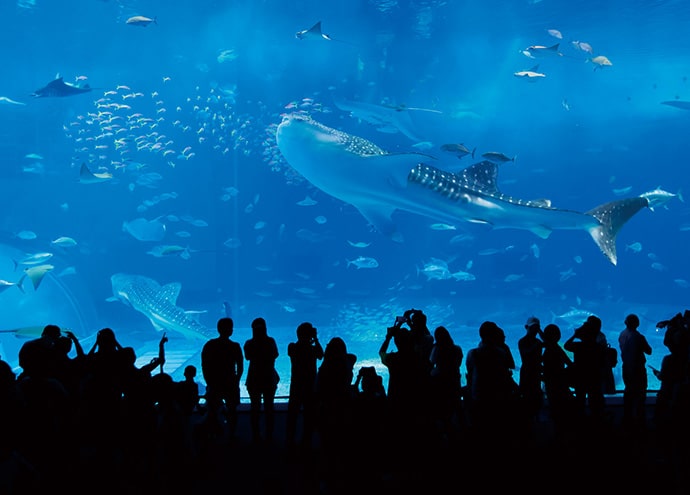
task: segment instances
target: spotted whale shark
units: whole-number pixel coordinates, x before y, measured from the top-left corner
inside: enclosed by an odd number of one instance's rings
[[[207,340],[218,335],[204,326],[188,312],[177,306],[176,302],[181,289],[181,284],[177,282],[168,283],[162,286],[154,280],[145,276],[120,273],[111,275],[111,282],[113,294],[109,301],[120,301],[141,313],[149,319],[156,330],[161,331],[166,330],[178,332],[190,339]]]
[[[586,212],[555,208],[549,200],[527,200],[514,198],[502,193],[497,184],[499,165],[487,160],[476,163],[456,173],[442,170],[432,165],[434,157],[419,153],[388,153],[370,141],[326,126],[303,114],[285,115],[276,132],[277,144],[284,157],[291,166],[315,186],[334,197],[352,205],[379,231],[399,242],[402,238],[391,215],[397,210],[418,214],[451,224],[462,220],[485,224],[497,229],[527,229],[545,240],[555,230],[582,230],[587,231],[611,264],[617,264],[616,236],[621,227],[640,210],[663,204],[676,195],[658,189],[633,197],[616,200],[596,207]]]

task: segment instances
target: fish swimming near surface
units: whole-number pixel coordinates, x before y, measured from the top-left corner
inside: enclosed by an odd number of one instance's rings
[[[548,238],[553,230],[583,230],[588,232],[610,262],[616,264],[616,234],[629,219],[644,207],[652,208],[669,200],[660,190],[603,204],[584,213],[552,207],[550,201],[517,199],[504,194],[498,189],[497,180],[499,165],[485,159],[457,173],[448,172],[427,164],[433,157],[417,153],[389,153],[369,141],[326,126],[304,115],[294,114],[285,116],[277,129],[276,138],[279,149],[289,164],[315,186],[334,197],[352,205],[380,232],[397,241],[403,240],[392,219],[392,214],[398,209],[454,225],[460,219],[493,227],[529,230],[542,238]]]
[[[191,339],[206,340],[217,336],[216,332],[212,332],[191,315],[199,313],[190,313],[177,306],[176,302],[182,286],[179,282],[173,282],[162,286],[154,280],[144,276],[121,273],[117,273],[111,276],[111,283],[113,294],[109,301],[120,301],[141,313],[149,319],[156,330],[161,331],[167,330],[178,332]]]
[[[64,78],[58,75],[56,78],[45,86],[36,90],[30,95],[37,98],[54,97],[66,97],[91,92],[92,88],[87,84],[81,86],[74,84],[64,82]]]
[[[130,17],[126,20],[126,24],[136,26],[145,27],[152,23],[157,25],[157,21],[155,17],[153,19],[145,16],[137,15]]]

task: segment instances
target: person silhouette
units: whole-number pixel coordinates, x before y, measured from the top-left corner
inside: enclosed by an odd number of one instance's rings
[[[622,367],[622,376],[624,384],[623,400],[624,404],[623,418],[624,424],[645,426],[645,407],[648,383],[646,367],[646,355],[651,355],[652,349],[644,335],[640,333],[638,329],[640,322],[639,317],[634,314],[628,314],[624,320],[625,328],[619,335],[618,341],[621,353]]]
[[[434,417],[440,428],[441,433],[447,438],[454,433],[453,420],[459,428],[464,424],[461,396],[461,367],[463,359],[463,352],[460,346],[456,344],[447,328],[439,325],[434,332],[434,343],[430,355],[431,370],[430,374],[431,378],[432,406],[435,412]]]
[[[542,332],[539,319],[534,316],[530,316],[525,324],[526,334],[518,340],[518,351],[521,359],[521,363],[518,382],[522,405],[526,418],[529,422],[534,422],[537,418],[543,403],[543,392],[541,387],[542,377],[542,355],[544,344],[540,337],[542,336]]]
[[[319,404],[319,418],[320,450],[325,482],[327,489],[342,485],[346,481],[344,468],[348,455],[352,450],[352,400],[354,391],[352,387],[353,369],[357,359],[355,355],[348,352],[345,341],[337,336],[330,339],[325,349],[323,360],[317,371],[317,397]]]
[[[606,365],[605,360],[605,346],[598,341],[598,336],[601,330],[601,320],[597,317],[592,315],[579,327],[575,329],[572,336],[564,342],[565,350],[573,353],[573,359],[575,367],[575,390],[577,414],[581,418],[586,418],[587,407],[591,416],[597,420],[602,420],[605,407],[603,378],[603,370]]]
[[[310,322],[303,322],[296,328],[297,341],[289,343],[287,349],[291,364],[291,374],[286,422],[286,444],[289,450],[294,449],[297,433],[297,425],[300,412],[302,412],[302,425],[301,446],[306,449],[312,448],[312,440],[315,424],[318,405],[316,394],[317,361],[323,359],[324,351],[318,339],[317,330]]]
[[[234,330],[234,321],[229,317],[222,317],[217,322],[217,329],[219,336],[207,341],[202,348],[201,359],[202,372],[206,385],[207,423],[211,435],[222,435],[222,425],[220,416],[221,412],[226,416],[230,438],[234,437],[238,421],[237,410],[240,400],[240,380],[244,370],[243,353],[240,344],[231,340]]]
[[[571,390],[572,378],[574,368],[572,360],[560,345],[561,329],[555,324],[548,324],[543,330],[543,336],[544,348],[542,356],[543,382],[549,409],[549,415],[553,423],[557,439],[561,439],[561,434],[566,430],[569,424],[574,404],[574,396]]]
[[[279,354],[275,340],[268,335],[266,320],[260,317],[254,319],[251,324],[252,332],[252,337],[245,342],[244,347],[245,358],[249,361],[246,382],[246,386],[250,399],[250,419],[253,442],[261,441],[260,426],[260,419],[262,399],[265,417],[265,432],[267,441],[272,441],[274,429],[274,403],[279,377],[275,367],[275,361]]]

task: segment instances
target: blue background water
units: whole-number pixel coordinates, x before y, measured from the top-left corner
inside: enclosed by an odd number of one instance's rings
[[[445,324],[466,352],[476,344],[479,323],[491,318],[505,329],[515,355],[525,319],[531,314],[560,324],[565,340],[578,322],[557,317],[573,309],[599,314],[610,341],[615,341],[626,313],[636,312],[655,351],[649,361],[657,367],[666,351],[654,323],[685,309],[690,277],[686,246],[690,226],[686,202],[688,111],[661,104],[668,100],[690,100],[689,3],[668,1],[571,2],[535,1],[443,2],[439,1],[253,2],[71,1],[24,0],[0,5],[1,95],[26,105],[0,104],[0,185],[4,207],[0,216],[0,279],[17,282],[24,267],[13,264],[29,254],[51,251],[53,268],[37,290],[26,282],[24,294],[11,287],[0,293],[0,329],[9,330],[53,323],[74,329],[89,350],[95,330],[110,325],[124,345],[134,345],[142,360],[149,360],[160,336],[142,313],[112,299],[111,275],[120,272],[147,276],[160,284],[181,283],[177,306],[194,312],[211,333],[228,306],[236,323],[235,340],[246,341],[252,318],[264,316],[280,347],[281,392],[287,390],[289,363],[285,349],[300,321],[313,321],[324,344],[335,334],[343,337],[361,365],[378,363],[377,348],[395,316],[414,306],[429,315],[429,328]],[[474,162],[468,156],[459,161],[439,149],[440,144],[462,142],[479,154],[496,150],[518,159],[500,168],[499,188],[518,199],[550,198],[554,206],[581,211],[626,195],[633,196],[658,187],[680,195],[661,209],[639,212],[618,234],[618,267],[609,263],[584,231],[556,231],[545,241],[527,231],[497,230],[459,221],[453,230],[431,229],[435,220],[398,212],[393,216],[406,240],[400,245],[371,230],[358,211],[314,188],[289,167],[276,148],[275,129],[283,113],[301,109],[327,125],[361,136],[392,152],[422,151],[438,158],[440,167],[462,167]],[[333,98],[434,110],[407,110],[419,141],[398,133],[383,132],[335,107]],[[184,363],[196,363],[202,343],[169,331],[167,370],[179,378]],[[29,95],[60,73],[67,82],[90,83],[92,92],[67,98],[33,98]],[[138,217],[161,221],[167,230],[161,241],[139,241],[122,227]],[[476,281],[429,280],[422,269],[434,259],[446,261],[451,271],[468,270]],[[12,333],[0,334],[0,355],[14,364],[23,339]],[[529,46],[558,44],[562,56],[531,60],[521,52]],[[115,176],[105,183],[83,184],[78,181],[80,165]],[[294,34],[319,22],[331,39],[297,39]],[[160,245],[187,247],[186,255],[155,256],[148,253]],[[545,79],[530,83],[513,75],[537,64]],[[157,23],[142,28],[124,23],[131,15],[155,16]],[[360,256],[376,258],[379,267],[358,269],[348,262]],[[77,246],[60,249],[49,242],[61,235],[75,238]],[[605,55],[614,65],[595,71],[590,56]],[[593,46],[593,55],[573,46],[576,40]],[[21,231],[34,231],[36,239],[22,239]],[[317,202],[311,206],[297,205],[308,196]],[[559,29],[562,40],[548,33]]]

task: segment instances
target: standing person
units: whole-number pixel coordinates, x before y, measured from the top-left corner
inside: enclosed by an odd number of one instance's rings
[[[250,397],[250,418],[253,442],[260,441],[260,415],[263,399],[263,404],[265,416],[265,432],[267,441],[272,441],[274,428],[274,403],[279,377],[274,365],[279,353],[275,340],[267,334],[267,325],[264,318],[259,317],[253,320],[251,325],[252,331],[252,337],[245,342],[244,347],[245,358],[249,361],[246,383],[247,390]]]
[[[296,329],[297,341],[288,344],[287,350],[291,363],[291,378],[289,390],[286,431],[286,442],[288,448],[294,448],[297,431],[297,423],[300,410],[303,415],[301,444],[303,448],[310,448],[316,419],[316,410],[318,406],[316,394],[317,361],[323,359],[324,351],[317,337],[317,329],[309,322],[303,322]]]
[[[544,388],[548,403],[550,416],[556,429],[556,434],[560,435],[568,424],[573,405],[574,396],[570,388],[572,375],[574,368],[572,361],[559,343],[561,336],[560,328],[555,324],[548,324],[543,330],[544,349],[542,355],[542,367]]]
[[[230,340],[234,330],[234,323],[231,317],[222,317],[217,322],[217,329],[219,336],[206,342],[202,348],[201,359],[202,372],[206,385],[207,420],[214,434],[220,434],[221,426],[219,415],[224,404],[225,412],[228,420],[230,436],[234,436],[237,423],[237,408],[240,398],[240,380],[244,370],[242,349],[239,343]]]
[[[575,385],[576,407],[578,415],[582,418],[586,417],[587,408],[594,419],[602,420],[605,412],[605,403],[602,379],[603,370],[606,365],[605,358],[606,347],[597,340],[601,329],[601,320],[593,315],[588,317],[584,323],[574,331],[573,335],[565,341],[564,346],[565,350],[573,353],[573,359],[575,367]]]
[[[447,437],[453,433],[453,420],[457,422],[458,427],[464,426],[464,416],[462,410],[461,393],[461,367],[463,360],[463,352],[460,346],[456,344],[447,328],[439,325],[434,332],[434,344],[431,351],[430,360],[432,368],[430,373],[432,385],[431,389],[434,397],[433,406],[435,419],[441,429],[441,434]]]
[[[530,316],[525,324],[526,334],[518,340],[518,349],[521,360],[521,365],[519,373],[519,388],[523,409],[527,420],[531,422],[535,421],[543,404],[543,394],[541,386],[542,376],[542,356],[544,343],[540,337],[543,337],[539,319],[534,316]]]
[[[618,340],[621,354],[622,366],[622,376],[624,384],[623,404],[624,402],[623,420],[624,424],[644,426],[645,420],[645,405],[648,385],[645,355],[651,355],[652,349],[645,337],[638,330],[640,322],[638,316],[634,314],[628,314],[624,320],[625,328],[619,335]]]

